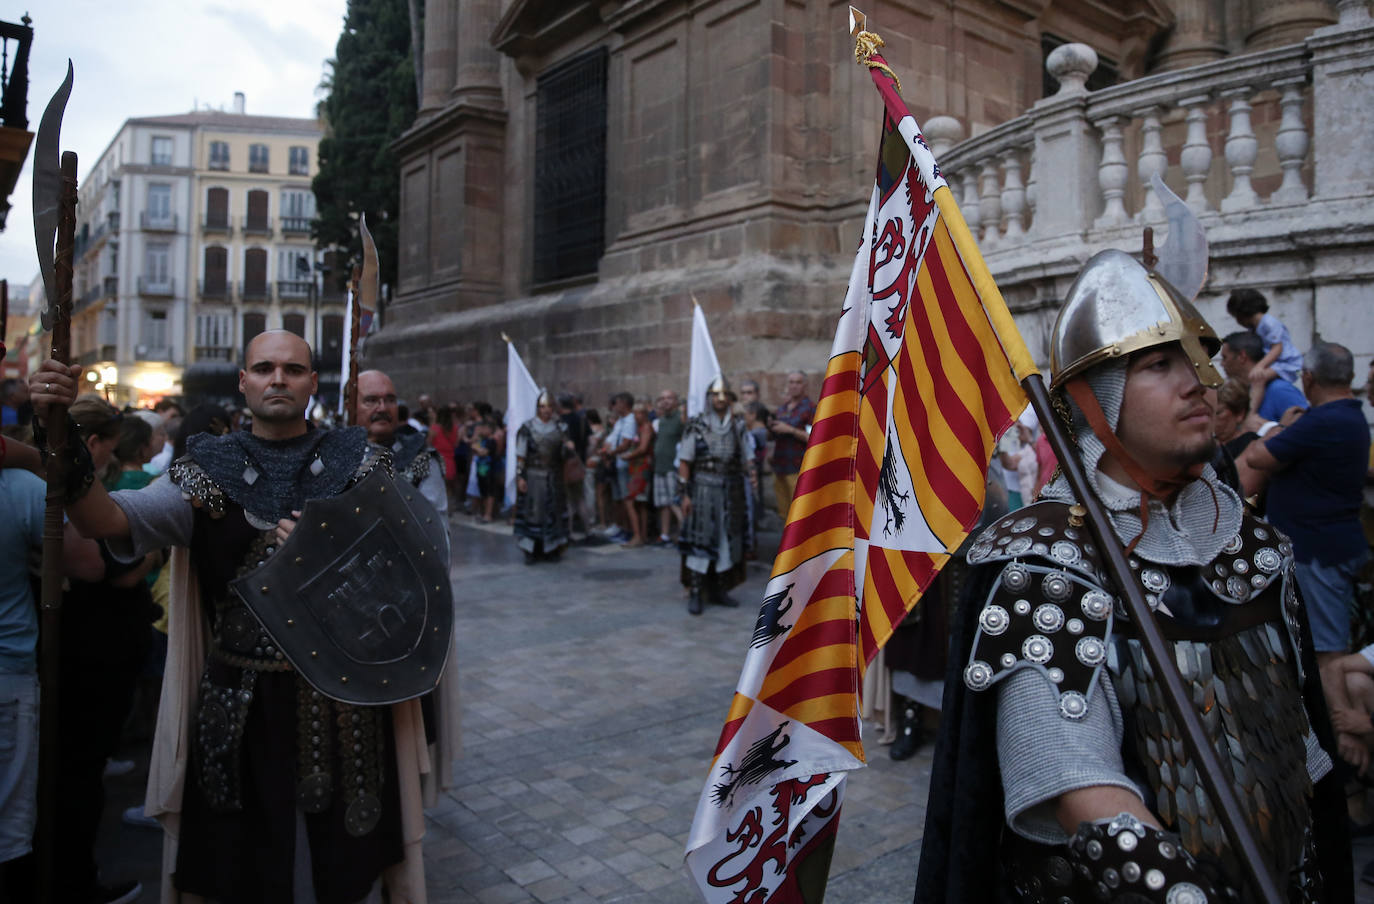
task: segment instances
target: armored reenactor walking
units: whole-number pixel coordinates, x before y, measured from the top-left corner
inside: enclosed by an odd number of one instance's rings
[[[145,811],[164,822],[168,888],[222,902],[292,902],[304,891],[323,904],[357,902],[385,888],[391,902],[423,900],[421,784],[426,734],[416,698],[432,690],[445,665],[452,634],[452,601],[438,535],[425,533],[390,476],[390,454],[369,444],[364,429],[315,430],[303,416],[317,385],[308,344],[288,331],[271,331],[249,342],[239,386],[253,415],[252,432],[196,436],[165,478],[141,490],[106,494],[75,443],[67,510],[71,521],[84,535],[103,539],[118,559],[174,546],[167,669]],[[30,379],[38,417],[74,398],[81,370],[47,361]]]
[[[744,581],[748,510],[747,487],[753,462],[752,440],[742,418],[735,417],[730,409],[736,397],[724,376],[718,376],[707,389],[707,409],[689,420],[679,446],[679,475],[684,483],[683,505],[684,521],[678,545],[682,554],[682,578],[689,591],[688,611],[694,615],[702,612],[704,598],[717,605],[735,606],[739,604],[726,591]]]
[[[1085,511],[1061,474],[1043,491],[1043,501],[1003,517],[978,536],[966,554],[973,570],[967,615],[955,619],[944,723],[936,754],[916,901],[1066,901],[1215,902],[1247,899],[1246,874],[1164,698],[1161,679],[1142,653],[1142,627],[1129,618],[1084,522]],[[1104,251],[1087,262],[1068,294],[1051,337],[1052,392],[1070,426],[1092,491],[1101,502],[1163,636],[1210,743],[1220,756],[1273,882],[1292,901],[1349,901],[1353,893],[1343,800],[1332,766],[1333,743],[1287,537],[1250,512],[1209,465],[1215,442],[1204,387],[1221,384],[1210,360],[1221,344],[1187,297],[1123,252]]]
[[[566,423],[555,417],[553,400],[546,388],[537,397],[536,416],[519,426],[516,436],[517,497],[514,524],[514,533],[528,565],[542,558],[557,560],[569,541],[566,494],[563,476],[563,462],[576,454]]]

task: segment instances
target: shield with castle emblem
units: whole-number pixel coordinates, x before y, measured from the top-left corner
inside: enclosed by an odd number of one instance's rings
[[[453,626],[453,610],[446,543],[431,523],[433,511],[411,487],[398,485],[378,467],[351,489],[333,498],[308,501],[292,534],[266,562],[231,584],[293,666],[312,687],[332,699],[359,705],[389,704],[419,696],[435,688],[446,664]]]

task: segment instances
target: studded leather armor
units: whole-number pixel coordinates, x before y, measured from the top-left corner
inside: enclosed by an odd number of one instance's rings
[[[1164,695],[1121,604],[1110,591],[1104,568],[1085,526],[1063,502],[1042,502],[1001,519],[977,539],[967,554],[971,564],[1001,569],[982,607],[964,679],[971,691],[982,691],[1024,668],[1040,673],[1057,694],[1060,718],[1077,721],[1102,702],[1099,686],[1110,680],[1122,709],[1125,727],[1122,756],[1131,779],[1146,789],[1146,803],[1180,839],[1185,852],[1214,861],[1238,884],[1243,873],[1164,701]],[[1248,515],[1220,555],[1205,566],[1158,565],[1131,555],[1128,562],[1168,642],[1207,732],[1231,778],[1262,851],[1281,887],[1292,887],[1292,900],[1316,900],[1308,830],[1310,822],[1309,723],[1303,700],[1291,544],[1267,523]],[[1062,850],[1017,839],[1019,848],[1031,844],[1047,856],[1066,856]],[[1313,744],[1317,761],[1327,757]],[[1058,891],[1043,900],[1061,900]]]

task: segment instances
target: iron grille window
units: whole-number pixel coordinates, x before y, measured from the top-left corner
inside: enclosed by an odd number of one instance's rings
[[[604,249],[605,203],[605,157],[607,106],[607,51],[599,47],[558,66],[538,78],[534,215],[534,281],[545,282],[594,272]]]

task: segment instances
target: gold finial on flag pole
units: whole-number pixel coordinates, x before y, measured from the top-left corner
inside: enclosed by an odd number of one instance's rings
[[[509,344],[512,341],[508,335],[508,334],[503,331],[500,334],[503,341]]]
[[[696,298],[694,293],[688,293],[693,303],[694,307],[700,307],[699,303]]]
[[[882,71],[890,77],[900,94],[902,84],[894,71],[880,59],[876,60],[872,59],[885,44],[880,36],[867,30],[867,19],[865,14],[851,5],[849,11],[850,31],[855,40],[855,59],[859,64]]]

